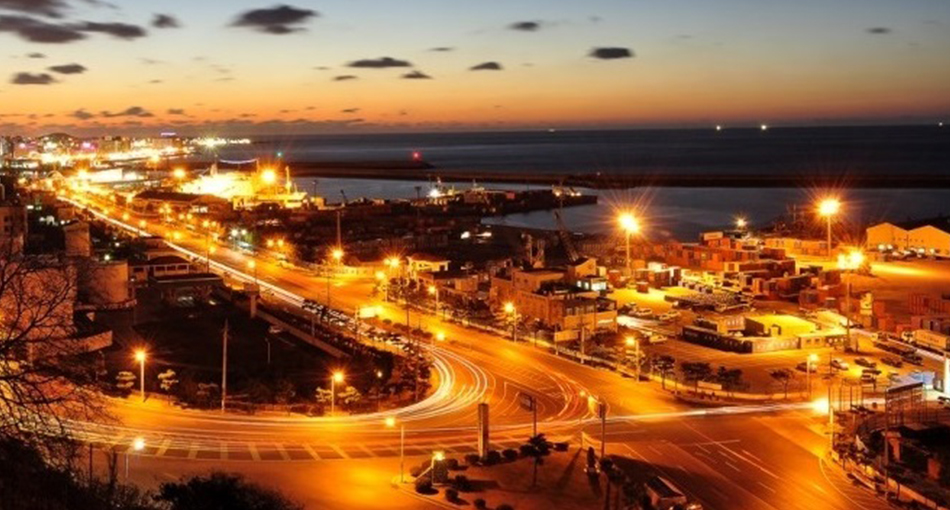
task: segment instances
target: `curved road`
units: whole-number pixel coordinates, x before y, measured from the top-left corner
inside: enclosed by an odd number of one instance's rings
[[[390,413],[345,417],[246,416],[182,410],[156,403],[115,402],[113,410],[121,422],[113,425],[73,424],[76,436],[101,446],[157,458],[175,465],[198,460],[230,463],[249,473],[261,462],[391,458],[399,456],[399,430],[386,428],[383,422],[390,415],[406,428],[405,455],[425,458],[437,450],[458,455],[475,452],[476,402],[491,404],[492,448],[517,448],[531,432],[531,414],[519,407],[518,392],[530,392],[538,398],[539,431],[554,439],[579,437],[597,443],[601,436],[599,421],[591,412],[591,396],[603,398],[609,405],[609,422],[605,428],[610,451],[645,462],[669,476],[709,508],[804,509],[887,508],[881,501],[854,487],[821,462],[828,448],[824,420],[801,403],[702,410],[685,406],[654,384],[634,382],[610,371],[586,367],[525,344],[469,329],[412,311],[410,323],[425,329],[444,332],[448,341],[429,347],[439,384],[435,392],[422,402]],[[288,303],[297,305],[302,298],[326,301],[326,280],[259,258],[256,273],[261,286]],[[405,323],[405,309],[371,300],[372,283],[339,277],[333,281],[333,307],[349,312],[371,303],[380,307],[382,317]],[[239,279],[254,279],[237,268],[246,268],[247,256],[219,245],[210,265]],[[203,261],[205,240],[184,230],[172,246]],[[123,229],[139,233],[135,216],[121,222],[94,210],[95,214]],[[146,441],[144,452],[131,452],[132,440],[141,437]],[[149,225],[150,233],[169,233],[163,226]]]

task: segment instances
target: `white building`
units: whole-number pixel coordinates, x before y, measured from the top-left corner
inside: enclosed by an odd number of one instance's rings
[[[926,254],[931,255],[950,256],[950,218],[944,217],[934,219],[913,221],[895,224],[886,222],[870,227],[866,230],[866,244],[869,249],[890,250],[909,250],[922,251]]]

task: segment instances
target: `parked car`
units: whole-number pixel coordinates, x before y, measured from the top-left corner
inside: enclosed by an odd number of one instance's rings
[[[872,369],[876,367],[876,363],[872,361],[862,357],[863,358],[858,358],[854,360],[855,364],[859,366],[868,368]]]
[[[902,367],[903,363],[901,359],[894,356],[885,356],[880,359],[883,364],[898,368]]]
[[[668,321],[672,321],[680,317],[680,313],[676,311],[670,311],[659,316],[659,320],[666,322]]]
[[[843,360],[838,358],[836,358],[831,361],[831,366],[836,369],[841,370],[849,370],[849,364]]]
[[[652,310],[643,308],[644,309],[638,308],[633,311],[633,315],[638,318],[645,319],[650,319],[655,316]]]
[[[939,403],[945,407],[946,407],[950,406],[950,397],[942,396],[938,396],[936,400]]]
[[[809,371],[809,364],[810,366],[810,371],[814,373],[817,367],[817,362],[812,362],[800,362],[797,366],[796,364],[796,369],[803,372]]]
[[[907,353],[902,356],[902,360],[913,365],[922,366],[923,364],[923,357],[916,353]]]

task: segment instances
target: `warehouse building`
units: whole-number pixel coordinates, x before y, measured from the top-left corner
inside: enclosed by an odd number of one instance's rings
[[[887,222],[869,227],[866,231],[866,244],[871,249],[877,249],[881,251],[906,250],[912,250],[929,255],[950,256],[950,217],[939,217],[930,219],[909,221],[901,223],[891,223]]]

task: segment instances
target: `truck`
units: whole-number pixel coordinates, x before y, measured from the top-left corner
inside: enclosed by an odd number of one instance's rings
[[[937,332],[924,329],[918,329],[914,331],[914,341],[917,346],[936,352],[942,353],[950,351],[950,336]]]

